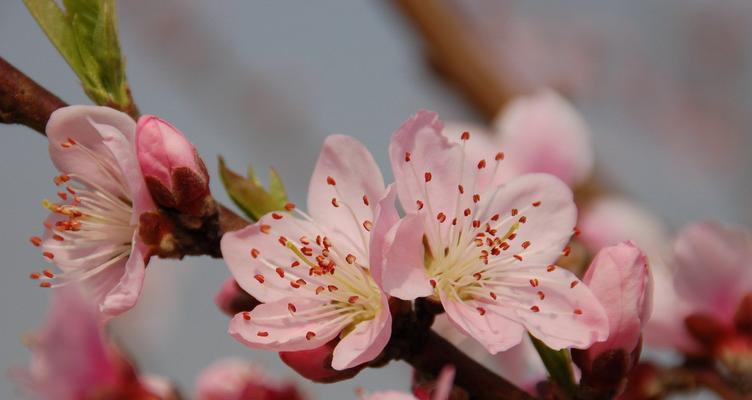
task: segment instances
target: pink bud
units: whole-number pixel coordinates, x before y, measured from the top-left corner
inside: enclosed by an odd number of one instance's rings
[[[260,304],[260,302],[241,288],[237,283],[233,277],[229,277],[224,283],[215,297],[215,302],[220,309],[229,316],[233,316],[240,312],[252,310],[256,305]]]
[[[198,377],[196,387],[196,400],[229,400],[252,399],[277,400],[301,400],[306,399],[294,384],[281,382],[275,379],[259,368],[239,359],[227,358],[215,362],[205,369]]]
[[[351,378],[358,374],[367,364],[364,364],[351,368],[343,370],[336,370],[331,366],[334,349],[340,339],[335,339],[322,346],[314,349],[308,350],[289,352],[279,352],[281,360],[297,372],[302,376],[315,382],[324,383],[333,383]]]
[[[609,338],[604,342],[595,343],[588,351],[591,360],[606,351],[620,349],[630,354],[637,346],[639,342],[642,328],[649,318],[651,310],[652,290],[652,279],[647,258],[643,252],[631,242],[627,241],[614,246],[603,248],[593,260],[584,277],[584,281],[604,307],[609,321]]]
[[[155,116],[145,115],[139,119],[136,131],[136,150],[139,163],[146,183],[153,198],[160,206],[168,208],[175,208],[184,213],[196,216],[201,216],[206,208],[206,201],[209,197],[209,178],[206,167],[193,146],[180,131],[167,122]]]

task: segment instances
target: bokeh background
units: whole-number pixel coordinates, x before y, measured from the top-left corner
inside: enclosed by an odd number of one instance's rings
[[[276,167],[295,202],[304,201],[309,175],[324,137],[333,132],[355,136],[369,146],[378,162],[387,170],[387,144],[392,130],[420,107],[438,111],[444,119],[486,123],[489,117],[450,84],[427,62],[425,42],[393,2],[359,1],[273,1],[128,0],[119,2],[120,30],[130,84],[141,112],[156,114],[174,123],[194,142],[212,170],[212,187],[218,200],[230,204],[216,176],[216,155],[223,154],[234,169]],[[593,131],[598,181],[637,200],[660,217],[670,230],[699,219],[714,219],[751,226],[752,213],[752,3],[744,0],[526,1],[451,0],[452,14],[471,35],[509,93],[525,93],[550,85],[568,95],[583,112]],[[239,356],[258,363],[280,377],[296,378],[272,353],[246,350],[226,335],[227,318],[215,308],[212,297],[229,273],[221,261],[203,257],[176,262],[152,261],[140,305],[114,323],[113,334],[132,353],[144,371],[174,378],[190,396],[195,376],[209,363],[224,356]],[[43,261],[27,239],[40,231],[45,212],[39,202],[55,194],[51,179],[55,172],[47,156],[46,139],[23,126],[0,126],[0,236],[0,371],[28,362],[21,336],[40,325],[46,311],[48,295],[27,279],[29,272],[38,269]],[[69,103],[89,103],[70,70],[34,22],[20,0],[0,1],[0,55]],[[355,387],[407,389],[411,370],[400,362],[386,368],[362,372],[356,379],[336,385],[303,384],[313,398],[352,399]],[[16,398],[11,381],[1,379],[0,398]]]

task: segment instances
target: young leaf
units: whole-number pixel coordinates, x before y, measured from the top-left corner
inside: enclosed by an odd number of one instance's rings
[[[260,181],[251,168],[248,169],[248,176],[244,177],[234,172],[227,167],[223,158],[219,156],[219,168],[220,176],[224,186],[234,203],[250,218],[255,221],[265,214],[272,211],[278,210],[282,210],[287,202],[287,198],[284,187],[278,174],[272,169],[270,169],[269,176],[269,190],[265,189]]]

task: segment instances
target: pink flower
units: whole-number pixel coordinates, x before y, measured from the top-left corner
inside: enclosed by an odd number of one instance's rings
[[[385,290],[392,295],[408,300],[423,296],[433,296],[440,299],[449,317],[457,327],[480,342],[491,353],[506,350],[519,343],[526,329],[553,348],[575,347],[584,348],[607,337],[608,325],[603,308],[587,287],[570,272],[553,264],[557,258],[569,252],[565,247],[575,227],[576,210],[570,189],[557,178],[546,174],[527,174],[500,186],[494,185],[497,173],[503,169],[500,156],[480,160],[471,158],[465,150],[469,134],[463,135],[463,144],[452,143],[442,135],[443,124],[435,113],[422,111],[398,128],[392,139],[390,154],[400,201],[408,214],[391,231],[393,244],[384,252],[382,271],[374,274],[382,279]]]
[[[136,375],[136,371],[115,347],[109,343],[103,332],[97,310],[84,300],[74,284],[55,291],[50,312],[45,326],[31,341],[32,358],[28,368],[12,370],[11,374],[32,398],[41,399],[76,400],[96,398],[124,398],[146,400],[165,399],[150,390],[151,385],[145,381],[153,382],[153,378],[143,378]]]
[[[139,164],[147,185],[156,202],[163,207],[175,208],[184,213],[191,215],[202,215],[206,208],[206,202],[211,199],[209,188],[209,176],[204,164],[193,146],[180,131],[167,122],[153,115],[144,115],[138,121],[136,132],[136,148]]]
[[[635,350],[639,342],[642,328],[649,318],[651,313],[652,285],[651,273],[646,255],[631,242],[625,242],[614,246],[603,248],[595,257],[588,269],[583,280],[588,286],[604,307],[609,321],[609,335],[606,341],[595,343],[587,350],[588,357],[593,360],[606,351],[619,349],[628,354]]]
[[[452,391],[455,372],[454,366],[445,366],[442,370],[433,388],[417,388],[415,396],[403,392],[389,391],[375,392],[366,396],[361,396],[361,400],[448,400]]]
[[[90,106],[69,106],[53,112],[46,129],[51,160],[61,173],[54,181],[59,187],[60,202],[55,204],[45,201],[45,206],[53,212],[45,222],[46,229],[43,238],[33,237],[31,242],[40,246],[46,259],[57,266],[63,273],[55,274],[49,270],[32,274],[32,278],[43,279],[42,287],[56,286],[72,281],[83,281],[102,312],[110,317],[128,310],[136,303],[143,284],[147,251],[138,234],[139,215],[155,208],[147,190],[136,159],[133,141],[136,124],[128,115],[109,108]]]
[[[447,126],[443,133],[451,140],[459,142],[461,134],[467,129],[476,133],[473,142],[466,143],[467,151],[475,158],[492,158],[497,151],[503,151],[506,159],[503,169],[496,176],[497,182],[505,182],[523,174],[536,172],[547,173],[557,176],[571,187],[584,183],[591,175],[594,159],[589,129],[583,119],[570,103],[553,91],[545,90],[516,99],[512,102],[500,113],[492,124],[491,132],[484,132],[484,129],[468,129],[475,128],[464,124]]]
[[[197,379],[196,400],[303,400],[304,398],[293,384],[279,384],[261,370],[241,360],[233,358],[227,358],[215,362],[205,369]]]
[[[367,365],[363,364],[345,369],[339,370],[332,368],[333,353],[339,343],[339,338],[336,338],[323,345],[313,349],[278,353],[283,362],[302,376],[312,381],[319,383],[332,383],[352,378],[360,372]]]
[[[221,241],[222,254],[237,282],[243,289],[263,303],[249,312],[237,314],[230,323],[229,334],[250,347],[286,351],[310,350],[321,346],[337,337],[342,338],[333,351],[332,367],[340,371],[372,360],[383,350],[391,334],[391,318],[387,297],[369,271],[370,258],[374,248],[381,246],[382,237],[374,233],[383,231],[397,219],[393,194],[387,194],[380,171],[372,157],[362,144],[348,136],[334,135],[327,138],[312,176],[308,198],[309,215],[288,204],[286,212],[273,212],[264,216],[255,224],[238,231],[226,234]]]

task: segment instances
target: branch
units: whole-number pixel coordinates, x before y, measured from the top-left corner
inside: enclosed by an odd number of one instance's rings
[[[7,62],[4,58],[0,57],[0,123],[25,125],[44,135],[45,127],[50,115],[54,110],[66,106],[67,104]]]
[[[396,0],[397,4],[422,35],[428,46],[429,53],[435,66],[462,89],[473,104],[486,116],[493,117],[498,111],[512,96],[511,90],[502,81],[482,49],[477,38],[473,37],[470,30],[463,26],[458,14],[446,0]]]

